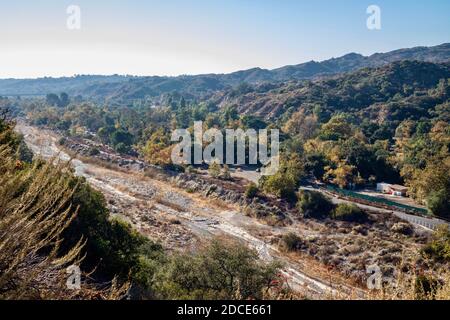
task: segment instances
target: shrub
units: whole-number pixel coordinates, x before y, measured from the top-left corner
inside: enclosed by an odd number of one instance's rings
[[[70,185],[75,189],[71,199],[71,203],[73,207],[78,208],[78,212],[72,222],[63,233],[62,238],[64,238],[62,245],[63,249],[67,247],[71,247],[79,241],[80,237],[86,239],[84,250],[86,255],[82,265],[87,270],[96,268],[96,271],[100,274],[107,277],[121,276],[126,277],[130,269],[137,263],[138,255],[137,250],[144,240],[141,236],[126,223],[115,219],[111,220],[109,214],[103,194],[93,189],[84,178],[75,177],[71,177]]]
[[[300,249],[303,243],[299,236],[292,232],[290,232],[282,236],[279,246],[280,246],[281,250],[286,251],[295,251]]]
[[[27,163],[31,163],[33,159],[33,153],[23,140],[21,140],[17,148],[17,156],[20,161],[23,161]]]
[[[17,157],[22,156],[8,145],[8,141],[2,141],[2,121],[0,121],[0,287],[0,299],[68,299],[74,297],[74,293],[63,285],[67,279],[66,267],[71,264],[80,265],[83,273],[87,271],[90,275],[90,281],[84,282],[82,288],[76,292],[77,298],[118,298],[124,294],[128,285],[120,285],[116,280],[110,289],[105,283],[106,277],[102,277],[100,285],[92,276],[92,272],[102,260],[119,258],[123,276],[127,276],[130,269],[128,261],[133,260],[133,249],[127,250],[128,246],[137,248],[140,238],[127,229],[110,222],[103,198],[99,193],[91,189],[84,180],[73,176],[68,163],[53,164],[57,161],[36,160],[24,165]],[[97,245],[109,250],[103,255],[94,256],[100,251],[85,252],[93,247],[94,241],[99,241]],[[94,264],[87,265],[89,258]],[[116,275],[112,270],[110,279]],[[104,233],[104,238],[95,236]],[[124,259],[127,263],[121,264]],[[126,241],[132,239],[139,241]]]
[[[245,193],[246,198],[251,199],[255,198],[257,195],[259,191],[259,190],[258,186],[254,183],[249,183],[246,188]]]
[[[61,298],[65,292],[60,286],[60,281],[65,275],[65,266],[75,263],[82,249],[82,243],[77,241],[74,245],[61,252],[59,250],[59,240],[64,230],[74,217],[76,213],[76,206],[68,206],[73,189],[66,184],[66,178],[61,174],[63,170],[67,170],[66,166],[54,167],[51,163],[35,162],[29,167],[17,170],[16,159],[11,155],[12,150],[0,144],[0,282],[0,299],[34,299],[54,296],[59,294]]]
[[[436,294],[437,290],[439,289],[440,285],[439,281],[431,277],[423,275],[420,275],[416,277],[414,284],[414,288],[415,298],[421,300],[433,299]]]
[[[423,247],[422,252],[423,255],[436,261],[445,262],[450,262],[450,232],[447,225],[441,225],[435,232],[432,239]]]
[[[151,299],[155,297],[153,290],[155,278],[155,275],[167,262],[166,254],[163,248],[160,244],[155,243],[150,240],[146,240],[144,244],[139,249],[139,260],[136,266],[132,270],[131,278],[133,282],[134,290],[130,292],[131,299]]]
[[[225,180],[230,180],[232,179],[229,167],[228,165],[224,164],[221,174],[221,178]]]
[[[391,231],[405,235],[409,235],[413,233],[413,229],[410,224],[402,222],[397,222],[399,223],[395,223],[391,228]]]
[[[341,220],[351,222],[363,222],[367,220],[367,213],[354,204],[341,203],[335,208],[334,213],[334,218],[338,220]]]
[[[261,299],[273,280],[275,280],[280,266],[276,263],[266,264],[259,260],[257,252],[241,244],[227,243],[215,239],[212,244],[195,254],[178,254],[172,257],[171,261],[163,268],[161,268],[154,282],[158,298],[169,299]]]
[[[130,146],[125,144],[122,141],[114,146],[115,151],[119,152],[117,153],[125,154],[129,152],[130,152]]]
[[[273,175],[261,177],[259,181],[261,188],[266,192],[293,203],[297,201],[296,192],[300,184],[300,181],[304,175],[302,160],[297,154],[293,154],[287,159],[281,159],[279,170]]]
[[[328,217],[331,213],[334,207],[333,203],[325,196],[319,192],[311,191],[306,191],[304,190],[299,193],[299,199],[297,203],[297,208],[301,214],[302,213],[304,217],[321,218]]]
[[[261,178],[260,183],[264,190],[265,191],[278,197],[284,199],[291,201],[294,201],[296,198],[295,192],[296,188],[296,182],[293,178],[282,173],[278,172],[274,175],[270,176]]]
[[[214,161],[210,165],[209,163],[208,172],[210,175],[210,176],[215,178],[219,177],[219,176],[221,172],[221,168],[220,164]]]
[[[121,143],[122,143],[126,146],[130,146],[133,142],[133,136],[127,131],[121,129],[117,129],[119,130],[114,131],[110,136],[111,141],[113,145],[117,145]]]
[[[58,144],[62,146],[66,144],[67,141],[66,138],[62,137],[58,140]]]
[[[94,147],[92,148],[90,148],[89,151],[89,155],[91,156],[95,156],[99,154],[100,154],[100,152],[98,148]]]

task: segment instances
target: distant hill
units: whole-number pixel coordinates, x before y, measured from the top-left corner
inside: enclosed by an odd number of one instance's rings
[[[269,87],[262,85],[255,85],[252,90],[241,93],[231,90],[216,93],[210,100],[215,104],[221,106],[235,106],[241,114],[259,115],[266,118],[276,118],[301,108],[312,109],[319,105],[324,113],[347,112],[357,115],[359,113],[364,114],[363,118],[377,120],[381,122],[388,117],[392,120],[401,120],[398,116],[401,112],[401,119],[412,117],[418,119],[423,116],[428,117],[428,109],[442,103],[446,102],[450,96],[450,63],[436,63],[417,61],[401,60],[380,67],[372,68],[364,68],[351,72],[312,81],[290,81]]]
[[[353,71],[367,67],[377,67],[401,60],[416,60],[437,63],[450,61],[450,42],[441,45],[432,47],[419,47],[397,50],[385,53],[377,53],[367,57],[356,53],[352,53],[320,62],[313,61],[296,65],[286,66],[271,70],[256,68],[225,74],[212,74],[171,77],[159,77],[108,76],[86,75],[73,77],[28,79],[0,79],[0,95],[44,95],[50,92],[54,93],[67,92],[70,96],[79,95],[92,99],[113,101],[121,103],[136,99],[157,98],[164,94],[176,92],[188,98],[203,98],[212,96],[215,92],[232,88],[244,83],[252,84],[273,83],[296,80],[316,79],[322,77]]]
[[[125,76],[113,75],[109,76],[95,75],[79,75],[72,77],[66,77],[56,78],[48,77],[33,79],[0,79],[0,95],[45,95],[48,93],[55,93],[66,92],[72,95],[80,93],[90,86],[105,84],[112,85],[116,83],[124,82],[133,77],[129,76]]]
[[[376,67],[385,65],[396,61],[405,60],[414,60],[438,63],[450,60],[450,43],[446,43],[438,46],[430,47],[418,47],[407,49],[402,49],[393,51],[386,53],[377,53],[367,57],[356,53],[350,53],[338,58],[334,58],[320,62],[310,62],[293,66],[287,66],[277,69],[271,70],[274,80],[288,80],[309,79],[323,75],[330,75],[352,71],[365,67]]]

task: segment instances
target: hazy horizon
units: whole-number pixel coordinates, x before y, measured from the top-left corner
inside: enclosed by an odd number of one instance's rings
[[[288,64],[277,66],[273,68],[263,68],[259,66],[255,66],[251,67],[245,69],[233,70],[229,72],[216,73],[212,72],[206,73],[177,74],[172,75],[160,74],[149,74],[145,75],[127,74],[112,73],[106,74],[74,74],[70,75],[50,76],[45,75],[34,77],[18,77],[0,78],[0,80],[16,79],[21,80],[31,79],[48,78],[67,78],[81,76],[110,76],[133,77],[153,77],[151,76],[168,77],[191,76],[213,74],[227,74],[236,72],[246,70],[257,68],[269,70],[273,70],[282,67],[292,65],[296,65],[312,61],[319,62],[325,61],[334,58],[338,58],[351,53],[362,54],[358,52],[350,51],[340,56],[335,56],[331,57],[321,60],[314,60],[304,61],[294,64]],[[427,46],[416,46],[419,47],[432,47],[447,44],[446,42],[438,44]],[[387,53],[385,52],[374,52],[367,55],[362,55],[367,57],[377,53]],[[394,51],[400,49],[411,49],[409,48],[399,48],[391,51]]]
[[[2,49],[0,53],[0,79],[13,78],[17,79],[82,75],[105,75],[168,76],[227,73],[254,68],[272,69],[288,65],[295,65],[313,60],[320,61],[354,52],[367,56],[375,53],[419,46],[433,46],[450,42],[450,22],[446,15],[450,8],[450,2],[435,0],[429,1],[426,5],[404,1],[370,1],[350,0],[343,3],[332,1],[285,1],[265,0],[256,2],[251,0],[213,1],[199,0],[187,2],[179,0],[167,2],[154,0],[143,3],[136,0],[128,1],[58,1],[45,0],[38,3],[29,1],[1,3],[0,36],[2,40]],[[368,6],[374,4],[381,8],[381,30],[369,30],[366,25]],[[81,10],[80,30],[68,30],[66,21],[70,15],[66,11],[69,5],[77,5]]]

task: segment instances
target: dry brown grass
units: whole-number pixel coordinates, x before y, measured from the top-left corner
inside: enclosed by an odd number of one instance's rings
[[[232,206],[224,201],[218,198],[209,198],[207,202],[212,205],[220,209],[224,210],[228,210],[232,209]]]
[[[13,157],[9,148],[0,145],[0,299],[62,299],[100,297],[105,298],[116,298],[124,293],[128,287],[115,284],[98,289],[95,285],[86,283],[81,290],[75,291],[68,289],[65,284],[67,277],[65,267],[71,264],[80,265],[83,258],[82,251],[84,240],[82,239],[72,248],[63,254],[60,251],[62,233],[75,217],[77,209],[72,207],[70,200],[76,187],[70,185],[68,164],[53,165],[54,161],[47,162],[35,161],[31,166],[19,165]]]
[[[68,168],[64,166],[55,167],[47,163],[41,164],[36,163],[30,168],[26,170],[17,170],[15,160],[8,155],[9,149],[2,147],[0,151],[0,173],[0,271],[0,288],[9,288],[2,294],[7,298],[21,298],[31,293],[27,288],[39,286],[44,280],[36,284],[36,279],[43,278],[50,282],[59,281],[61,268],[65,265],[74,261],[79,257],[83,245],[82,240],[64,256],[58,256],[58,251],[61,241],[59,237],[63,231],[70,223],[76,213],[76,209],[72,208],[69,201],[74,189],[69,187],[67,178],[61,172]],[[40,253],[44,250],[49,251],[47,257],[43,258]]]
[[[421,285],[417,285],[417,279],[418,275],[406,273],[401,275],[391,284],[386,285],[380,290],[371,290],[366,298],[373,300],[450,300],[450,270],[446,270],[436,275],[427,275],[425,276],[436,280],[440,283],[432,286],[432,291],[426,292]]]
[[[85,156],[75,152],[71,149],[64,146],[57,146],[62,149],[73,159],[78,159],[83,162],[91,164],[96,166],[105,168],[110,170],[117,171],[124,173],[129,173],[129,170],[123,168],[116,164],[94,157]]]
[[[155,202],[179,212],[186,212],[186,208],[176,203],[170,201],[165,198],[165,197],[161,195],[157,195],[153,198]]]

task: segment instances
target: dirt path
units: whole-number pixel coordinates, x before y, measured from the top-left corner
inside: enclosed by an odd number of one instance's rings
[[[245,243],[250,247],[256,249],[262,259],[269,261],[273,259],[281,261],[284,265],[283,273],[287,280],[290,287],[307,294],[311,298],[320,298],[341,295],[345,292],[350,292],[353,288],[333,285],[328,281],[321,280],[306,274],[302,267],[301,263],[279,252],[276,245],[271,244],[271,239],[287,231],[279,228],[265,225],[241,213],[239,209],[216,201],[212,201],[176,188],[169,182],[165,182],[149,178],[137,172],[125,172],[108,169],[99,165],[83,162],[78,159],[71,159],[76,175],[85,177],[93,186],[104,194],[112,214],[119,215],[127,220],[142,233],[155,240],[160,241],[167,249],[182,250],[192,249],[201,244],[208,242],[211,237],[219,235],[237,239]],[[19,123],[16,129],[23,134],[27,143],[34,153],[48,159],[57,157],[65,161],[71,160],[69,156],[57,146],[58,137],[53,133]]]

